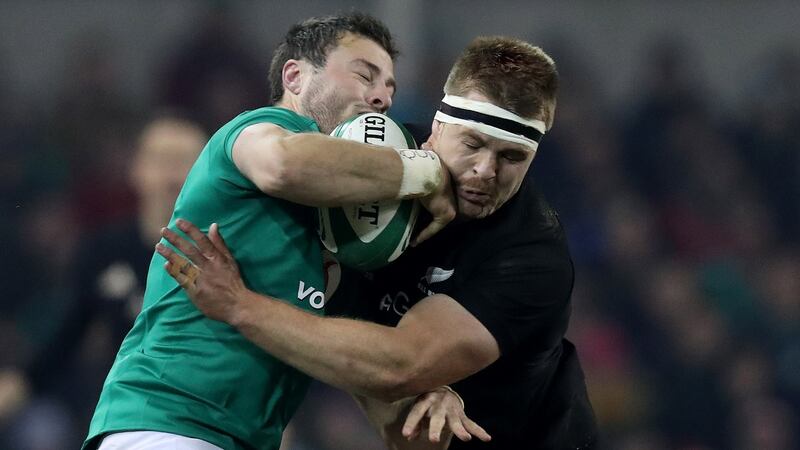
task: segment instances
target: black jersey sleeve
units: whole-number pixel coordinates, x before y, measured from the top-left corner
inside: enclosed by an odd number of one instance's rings
[[[569,300],[572,288],[574,275],[572,263],[565,245],[557,239],[535,243],[530,243],[499,251],[495,256],[477,265],[450,294],[482,323],[497,340],[502,354],[507,355],[521,351],[538,353],[557,345],[566,329],[570,311]]]

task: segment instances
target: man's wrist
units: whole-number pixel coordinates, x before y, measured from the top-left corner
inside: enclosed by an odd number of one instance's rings
[[[457,398],[460,402],[462,407],[462,410],[465,410],[465,403],[463,399],[457,392],[447,385],[444,385],[440,388],[448,391],[457,397]]]
[[[253,303],[252,300],[252,291],[245,289],[242,293],[237,296],[237,300],[233,303],[232,303],[228,313],[226,322],[230,325],[239,330],[247,326],[250,320],[254,315],[250,308]]]
[[[428,150],[406,149],[395,149],[399,156],[403,165],[403,171],[401,183],[396,199],[403,199],[419,197],[427,195],[435,191],[442,182],[443,178],[442,173],[442,165],[438,156],[435,152]]]

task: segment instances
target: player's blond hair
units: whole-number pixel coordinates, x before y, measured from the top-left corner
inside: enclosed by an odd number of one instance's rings
[[[450,71],[444,90],[446,94],[463,96],[471,91],[477,91],[487,97],[498,106],[511,111],[522,117],[543,120],[549,129],[552,125],[555,110],[558,85],[558,73],[553,59],[540,48],[522,40],[508,37],[493,36],[476,38],[461,54]]]

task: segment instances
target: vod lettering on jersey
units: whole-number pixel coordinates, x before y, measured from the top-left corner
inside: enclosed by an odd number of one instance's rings
[[[310,285],[306,286],[306,283],[301,279],[298,286],[297,299],[302,302],[308,298],[310,306],[315,309],[322,309],[324,306],[326,297],[324,292],[317,289]]]

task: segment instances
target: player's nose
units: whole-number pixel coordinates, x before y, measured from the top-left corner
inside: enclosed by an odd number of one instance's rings
[[[369,105],[377,112],[384,113],[391,107],[392,101],[393,89],[387,86],[380,87],[376,87],[371,90],[369,99],[368,100]]]
[[[475,156],[473,167],[474,173],[484,180],[493,179],[496,175],[496,170],[497,162],[494,153],[490,151],[480,151]]]

